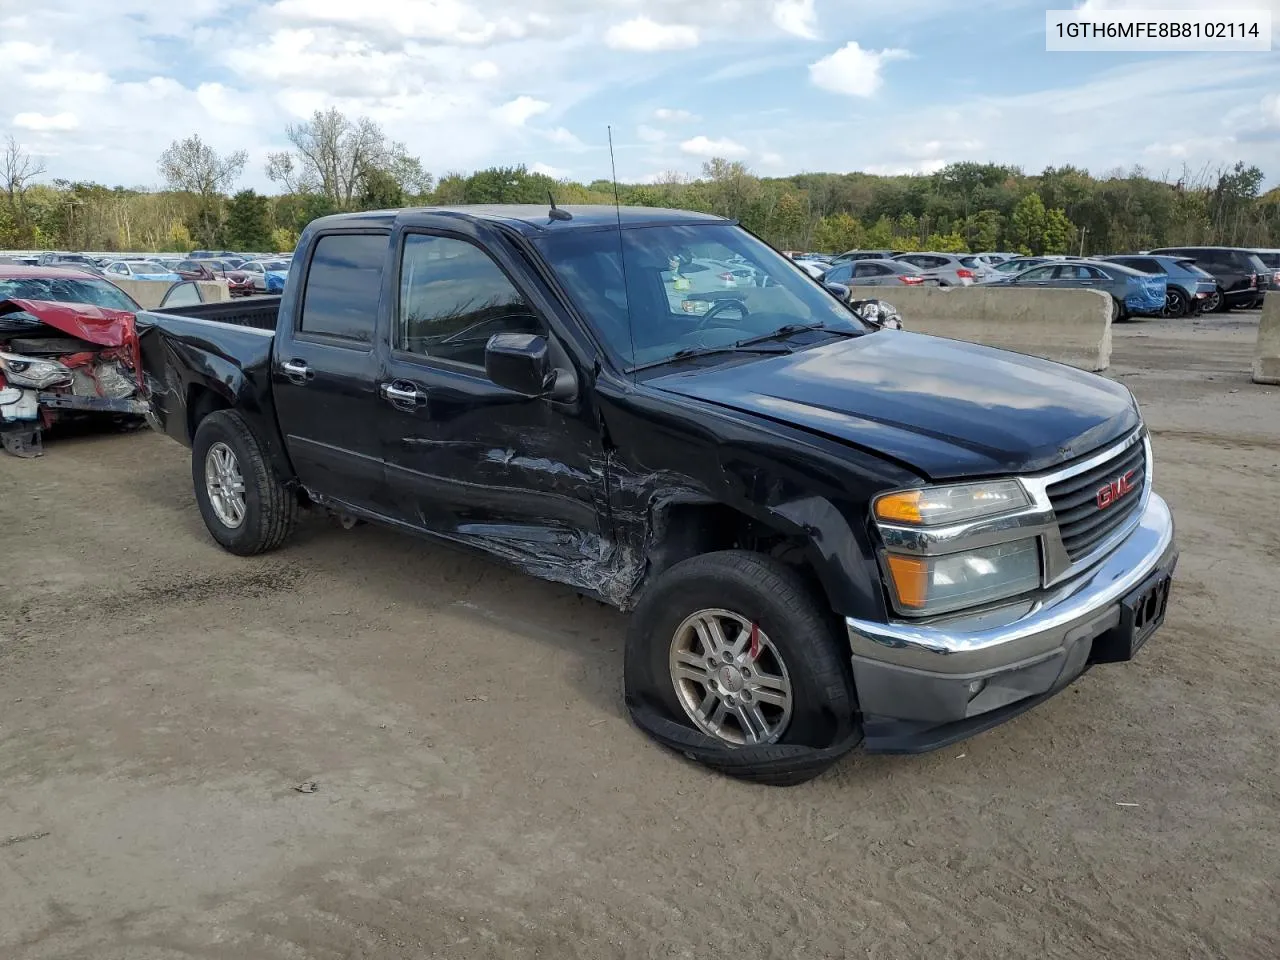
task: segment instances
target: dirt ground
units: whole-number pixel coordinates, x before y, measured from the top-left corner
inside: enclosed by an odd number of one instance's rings
[[[628,724],[620,697],[623,617],[566,590],[381,529],[312,522],[281,552],[247,561],[221,552],[206,534],[194,504],[186,450],[151,433],[52,438],[42,460],[0,459],[0,956],[11,960],[223,958],[671,958],[894,957],[1273,958],[1280,955],[1280,664],[1276,570],[1280,557],[1280,389],[1248,382],[1257,312],[1197,322],[1146,322],[1118,327],[1113,371],[1138,393],[1154,435],[1157,486],[1175,508],[1183,554],[1168,623],[1132,664],[1100,667],[1039,709],[966,743],[918,758],[852,756],[820,780],[792,790],[751,787],[707,773],[654,745]]]

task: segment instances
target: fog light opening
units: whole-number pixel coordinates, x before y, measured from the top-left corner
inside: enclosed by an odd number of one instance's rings
[[[988,682],[985,678],[970,681],[968,685],[969,701],[975,699],[985,688]]]

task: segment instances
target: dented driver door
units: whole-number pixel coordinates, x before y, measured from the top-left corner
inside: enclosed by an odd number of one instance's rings
[[[380,389],[382,413],[379,417],[390,497],[402,523],[492,552],[548,578],[590,587],[610,552],[602,522],[605,500],[602,444],[597,431],[578,405],[522,396],[492,383],[484,373],[484,349],[489,337],[498,332],[524,332],[555,336],[536,305],[537,297],[525,293],[482,239],[451,223],[449,231],[411,231],[400,234],[398,295]]]

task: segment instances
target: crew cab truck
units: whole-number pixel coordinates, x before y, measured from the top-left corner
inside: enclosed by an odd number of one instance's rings
[[[630,612],[624,671],[626,704],[636,724],[661,742],[733,776],[778,784],[803,782],[861,743],[870,751],[917,752],[953,742],[1006,720],[1061,690],[1095,663],[1129,660],[1164,618],[1177,553],[1170,509],[1151,489],[1151,448],[1135,399],[1123,385],[1043,360],[904,331],[877,329],[752,234],[726,219],[676,210],[551,206],[424,209],[339,215],[314,221],[302,235],[282,296],[139,314],[140,337],[152,425],[192,448],[192,482],[209,533],[231,552],[251,555],[283,544],[302,508],[323,509],[475,550]]]

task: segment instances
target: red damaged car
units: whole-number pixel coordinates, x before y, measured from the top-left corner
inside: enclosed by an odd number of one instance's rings
[[[87,416],[106,416],[122,422],[139,422],[147,407],[138,397],[138,345],[133,315],[141,308],[121,290],[103,279],[82,271],[61,268],[0,266],[0,444],[7,453],[30,458],[42,454],[42,431],[58,421]]]

